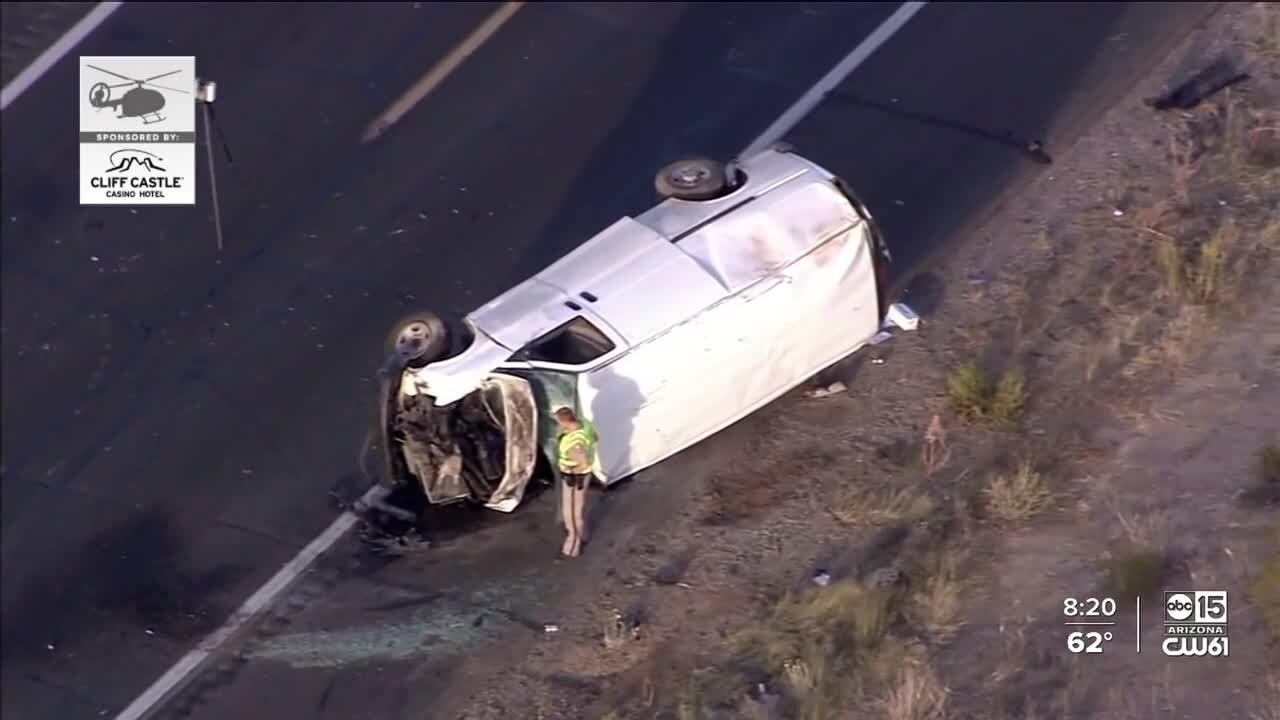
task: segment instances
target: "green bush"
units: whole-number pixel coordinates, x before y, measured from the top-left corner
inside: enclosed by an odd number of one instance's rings
[[[963,418],[971,420],[982,420],[1005,425],[1013,423],[1021,413],[1027,398],[1024,372],[1019,368],[1011,368],[1003,372],[995,383],[988,381],[974,361],[968,361],[951,371],[946,378],[946,390],[948,399],[953,411]]]

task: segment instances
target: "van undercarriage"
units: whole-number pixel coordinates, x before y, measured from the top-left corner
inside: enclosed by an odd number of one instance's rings
[[[392,383],[385,400],[387,411],[383,428],[391,486],[420,485],[428,503],[438,505],[470,500],[500,511],[510,511],[520,502],[536,461],[536,418],[533,397],[528,382],[512,376],[494,375],[484,381],[478,389],[452,404],[438,406],[432,396],[415,387],[404,393],[400,383]]]
[[[430,395],[401,396],[400,406],[392,422],[392,438],[398,442],[406,469],[424,484],[432,503],[450,502],[468,497],[487,502],[502,481],[506,468],[506,445],[504,413],[500,388],[491,386],[467,396],[453,405],[438,408]]]

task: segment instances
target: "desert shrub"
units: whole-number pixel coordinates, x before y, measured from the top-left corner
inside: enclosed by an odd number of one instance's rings
[[[1015,421],[1024,407],[1027,397],[1024,372],[1019,368],[1011,368],[1004,371],[995,383],[988,381],[974,361],[968,361],[951,371],[946,378],[946,392],[951,408],[961,417],[972,420],[982,420],[1000,424],[1009,424]]]
[[[1129,599],[1150,596],[1162,587],[1165,577],[1164,557],[1161,553],[1145,548],[1124,550],[1107,558],[1102,563],[1104,578],[1104,588],[1118,598]]]
[[[1022,522],[1032,517],[1046,507],[1051,497],[1051,493],[1047,483],[1040,473],[1028,462],[1024,462],[1013,472],[992,474],[983,492],[986,500],[986,506],[990,515],[1000,520],[1011,523]]]

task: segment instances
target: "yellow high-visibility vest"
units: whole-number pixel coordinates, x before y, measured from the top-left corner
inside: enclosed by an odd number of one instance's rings
[[[588,420],[579,419],[580,427],[563,433],[559,439],[559,456],[558,463],[562,472],[570,473],[574,472],[575,463],[570,453],[572,447],[581,444],[585,453],[588,469],[575,472],[590,472],[590,468],[595,463],[598,438],[594,428]]]

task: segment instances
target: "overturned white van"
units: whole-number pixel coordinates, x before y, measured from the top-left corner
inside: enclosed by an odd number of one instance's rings
[[[382,388],[380,428],[385,483],[420,483],[431,504],[470,500],[502,512],[519,506],[531,478],[553,458],[556,428],[550,413],[564,404],[593,421],[601,437],[596,475],[608,485],[687,448],[758,409],[873,340],[892,317],[903,329],[914,329],[914,316],[903,306],[888,307],[884,285],[890,253],[866,209],[837,177],[785,148],[775,148],[728,166],[695,157],[664,167],[655,180],[662,202],[636,218],[623,218],[541,272],[466,316],[466,348],[447,358],[451,334],[436,314],[418,312],[394,326],[389,341],[391,375]]]

